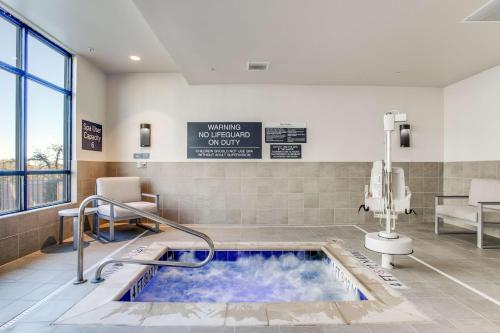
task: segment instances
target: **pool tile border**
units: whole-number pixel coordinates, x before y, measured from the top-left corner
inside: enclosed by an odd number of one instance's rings
[[[341,270],[347,279],[353,283],[369,299],[362,301],[287,303],[170,303],[120,302],[116,301],[146,272],[148,266],[124,265],[107,277],[105,281],[58,319],[55,325],[91,325],[160,326],[253,326],[296,325],[317,325],[321,324],[338,325],[374,323],[394,323],[431,321],[423,314],[399,292],[388,286],[373,272],[365,267],[340,245],[335,241],[325,242],[215,242],[216,249],[221,250],[235,249],[240,250],[322,250]],[[204,249],[203,243],[197,242],[180,241],[176,242],[156,242],[134,254],[135,259],[158,259],[169,249]]]

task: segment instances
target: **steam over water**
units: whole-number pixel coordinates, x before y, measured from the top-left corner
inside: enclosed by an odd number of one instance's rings
[[[327,260],[310,260],[300,259],[292,253],[274,257],[266,258],[258,254],[237,259],[236,261],[213,261],[208,265],[198,269],[162,267],[134,301],[147,302],[292,302],[359,300],[356,291],[348,290],[343,282],[339,281],[335,275],[335,270]],[[183,261],[194,261],[193,253],[185,253],[179,258]]]

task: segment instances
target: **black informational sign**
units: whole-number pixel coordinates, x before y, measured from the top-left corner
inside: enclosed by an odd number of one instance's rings
[[[262,159],[262,122],[187,122],[187,158],[210,159]]]
[[[270,158],[273,159],[300,159],[302,158],[301,153],[301,148],[302,146],[297,144],[289,145],[271,144],[270,147]]]
[[[307,143],[307,128],[283,127],[265,127],[265,143]]]
[[[102,140],[103,134],[102,125],[88,121],[82,119],[82,149],[85,150],[98,151],[102,151]]]

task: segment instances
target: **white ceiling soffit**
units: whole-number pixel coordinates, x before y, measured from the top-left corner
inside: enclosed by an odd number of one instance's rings
[[[86,57],[106,72],[163,72],[176,71],[176,67],[168,53],[151,29],[131,0],[2,0],[6,5],[38,26],[78,54]],[[141,57],[141,61],[136,62],[129,59],[129,55],[137,55]],[[88,48],[94,48],[94,52],[90,53]]]
[[[228,83],[321,84],[363,85],[443,86],[500,64],[500,25],[462,24],[465,17],[485,4],[486,0],[299,0],[134,0],[138,8],[171,55],[188,81],[194,84]],[[254,72],[246,70],[247,61],[268,61],[272,64],[268,71]]]
[[[500,22],[500,0],[491,0],[485,4],[464,20],[466,22]]]

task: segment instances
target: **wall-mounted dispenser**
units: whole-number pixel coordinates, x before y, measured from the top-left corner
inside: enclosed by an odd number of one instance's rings
[[[144,123],[140,124],[140,146],[143,147],[150,147],[151,145],[151,125],[149,124]]]
[[[401,124],[400,127],[400,147],[410,147],[410,132],[411,134],[410,125],[408,124]]]

